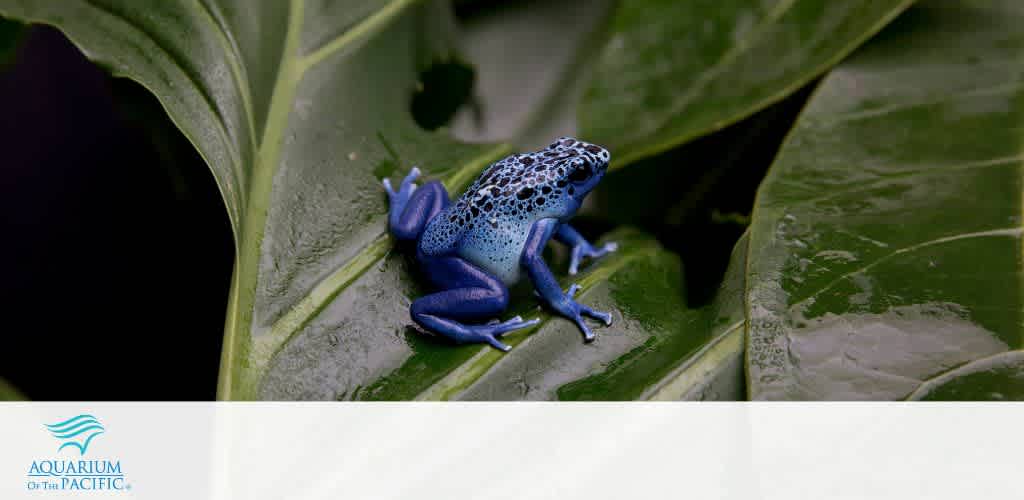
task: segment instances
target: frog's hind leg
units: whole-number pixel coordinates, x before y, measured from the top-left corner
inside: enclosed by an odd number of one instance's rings
[[[445,336],[459,343],[487,343],[506,352],[511,348],[498,340],[505,333],[535,325],[539,320],[535,319],[526,321],[516,317],[504,322],[493,322],[485,324],[468,324],[464,322],[479,322],[495,317],[506,310],[509,300],[509,289],[498,279],[457,256],[427,257],[422,259],[422,266],[433,283],[442,290],[413,301],[410,311],[412,319],[423,328]]]
[[[422,232],[428,221],[450,204],[448,194],[440,182],[433,181],[418,187],[413,182],[420,174],[419,169],[414,167],[401,183],[397,191],[393,189],[389,180],[385,179],[383,183],[389,199],[389,228],[398,240],[416,240]]]

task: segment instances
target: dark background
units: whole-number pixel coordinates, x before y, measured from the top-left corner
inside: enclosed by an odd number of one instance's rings
[[[22,30],[16,48],[0,71],[0,143],[6,155],[0,175],[0,261],[7,265],[0,279],[3,345],[0,349],[0,375],[31,400],[214,400],[220,351],[234,250],[230,226],[212,175],[194,149],[167,118],[155,98],[136,83],[111,77],[85,59],[59,32],[44,26]],[[710,300],[727,266],[730,250],[744,230],[757,187],[785,135],[808,96],[813,83],[791,97],[731,127],[610,175],[595,194],[599,211],[580,218],[578,225],[589,238],[620,224],[640,225],[683,258],[689,303],[696,305]],[[410,95],[410,109],[420,124],[429,129],[446,122],[461,103],[468,102],[472,70],[450,64],[423,70],[424,91]],[[474,12],[462,9],[463,18]]]
[[[179,133],[160,133],[169,124],[155,100],[136,84],[112,78],[85,59],[57,30],[33,27],[24,36],[12,62],[0,75],[0,136],[4,158],[0,181],[0,260],[6,268],[0,275],[0,302],[3,312],[0,375],[32,400],[202,400],[215,398],[220,346],[234,249],[229,223],[211,173]]]

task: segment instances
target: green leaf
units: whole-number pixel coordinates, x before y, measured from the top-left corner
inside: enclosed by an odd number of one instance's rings
[[[565,355],[529,397],[637,397],[667,376],[675,389],[708,385],[723,375],[716,363],[704,362],[696,376],[683,367],[707,350],[736,365],[739,343],[733,328],[729,340],[705,349],[704,341],[716,339],[711,328],[681,338],[667,316],[683,311],[679,262],[650,239],[635,232],[621,233],[622,251],[596,265],[580,279],[586,286],[583,297],[611,307],[620,306],[615,294],[625,294],[638,304],[621,304],[621,326],[602,330],[602,340],[586,346],[571,324],[561,319],[545,322],[513,358],[476,346],[452,347],[408,330],[408,299],[421,293],[402,255],[393,252],[385,230],[385,198],[378,184],[383,177],[399,178],[413,165],[421,165],[427,179],[442,179],[450,190],[460,190],[482,167],[510,152],[506,146],[461,144],[415,126],[407,107],[421,70],[431,62],[451,59],[450,14],[443,3],[294,1],[258,3],[112,0],[75,3],[47,3],[0,0],[3,15],[57,26],[93,60],[149,89],[209,164],[223,194],[236,237],[237,257],[225,330],[219,398],[309,398],[488,397],[467,391],[484,391],[496,398],[514,394],[490,370],[532,361],[526,356],[548,341],[563,344],[563,350],[544,350],[545,356]],[[614,373],[632,374],[619,385],[597,392],[587,387],[609,385],[601,376],[605,362]],[[668,352],[651,365],[648,352]],[[523,308],[537,303],[528,297],[517,302]]]
[[[446,2],[294,0],[290,2],[249,2],[226,0],[94,0],[87,2],[0,1],[0,15],[57,26],[95,62],[148,88],[209,165],[222,192],[235,235],[237,257],[225,328],[219,395],[223,399],[358,397],[513,397],[502,369],[537,370],[530,360],[569,355],[541,372],[547,377],[528,397],[599,398],[651,397],[661,387],[678,397],[741,387],[737,380],[718,386],[722,373],[736,374],[739,328],[718,323],[720,313],[687,309],[679,292],[682,278],[675,259],[645,236],[627,232],[621,254],[594,265],[587,275],[594,299],[626,315],[622,325],[597,344],[583,346],[567,321],[553,320],[530,336],[522,352],[544,351],[502,358],[480,347],[452,348],[408,332],[408,300],[422,292],[385,232],[385,201],[378,184],[385,176],[398,180],[413,164],[457,192],[487,164],[511,152],[507,146],[460,143],[416,126],[408,106],[426,66],[455,58],[452,19]],[[824,10],[824,2],[747,2],[715,3],[714,7],[686,2],[623,2],[616,8],[587,10],[585,28],[574,31],[553,80],[521,129],[542,134],[551,108],[571,98],[580,82],[593,86],[581,112],[581,130],[616,149],[615,168],[749,114],[808,80],[893,16],[906,2],[849,2]],[[665,89],[683,82],[682,101],[663,101]],[[583,63],[610,38],[597,66]],[[536,347],[554,341],[566,342],[566,350]],[[673,307],[659,309],[649,298],[654,297]],[[562,22],[552,34],[571,32]],[[765,66],[766,53],[781,59]],[[516,302],[525,308],[534,303],[527,297]],[[709,89],[733,89],[719,96]]]
[[[913,400],[934,400],[979,401],[1008,400],[1019,401],[1024,400],[1024,352],[1016,350],[1001,353],[966,364],[923,383],[908,399]]]
[[[911,4],[911,0],[642,0],[621,2],[611,25],[611,36],[594,71],[588,74],[590,85],[579,111],[580,135],[608,147],[621,166],[729,125],[788,95],[844,57]]]
[[[1024,88],[1019,67],[1024,44],[1024,3],[1008,0],[984,2],[927,1],[912,9],[824,80],[788,138],[759,192],[750,237],[748,364],[751,397],[758,399],[900,399],[908,396],[936,398],[973,398],[1001,392],[997,378],[1018,398],[1020,355],[1024,322],[1022,298],[1022,193],[1024,189]]]

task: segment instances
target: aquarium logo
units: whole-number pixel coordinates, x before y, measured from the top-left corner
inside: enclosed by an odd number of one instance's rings
[[[69,459],[65,457],[44,457],[33,460],[27,469],[26,480],[26,489],[30,491],[125,491],[133,489],[126,480],[120,460],[111,458]],[[85,455],[93,439],[107,431],[96,417],[86,414],[81,414],[52,424],[43,424],[44,428],[59,442],[57,453],[61,453],[65,448],[77,449],[80,457]]]
[[[91,415],[82,414],[58,423],[45,425],[51,434],[61,442],[58,452],[67,447],[73,447],[78,449],[80,455],[84,455],[92,439],[99,435],[104,433],[105,429],[95,417]]]

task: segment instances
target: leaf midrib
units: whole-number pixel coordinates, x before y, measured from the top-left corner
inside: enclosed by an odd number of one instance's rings
[[[677,367],[646,389],[638,399],[643,400],[659,400],[676,401],[681,399],[699,384],[706,380],[698,378],[704,373],[711,373],[718,364],[730,354],[730,350],[735,348],[742,349],[744,330],[746,319],[740,319],[727,327]]]
[[[236,395],[255,397],[255,381],[267,365],[252,362],[248,357],[252,353],[251,332],[255,293],[258,279],[260,254],[274,177],[280,164],[281,146],[298,85],[307,71],[333,54],[380,29],[405,9],[419,0],[396,0],[358,23],[328,43],[306,55],[299,54],[304,16],[304,0],[293,0],[289,5],[288,21],[282,53],[271,94],[262,136],[255,155],[252,176],[247,188],[248,199],[244,207],[244,217],[239,223],[238,256],[234,269],[223,346],[218,394],[220,399],[235,399]],[[359,254],[374,249],[372,245]]]
[[[245,379],[241,371],[232,369],[235,362],[244,361],[250,349],[247,342],[238,342],[251,335],[252,307],[258,275],[259,255],[264,232],[273,177],[278,165],[281,142],[296,88],[301,76],[294,74],[295,54],[298,48],[304,12],[304,0],[293,0],[289,5],[289,15],[282,55],[278,66],[263,132],[254,161],[252,177],[247,189],[248,199],[244,209],[244,217],[239,223],[241,229],[237,244],[239,250],[233,273],[230,301],[225,330],[218,396],[223,399],[233,399],[231,391]],[[241,300],[241,294],[245,294],[247,300]],[[245,388],[239,388],[239,392],[246,393]],[[237,384],[231,379],[240,379]]]

